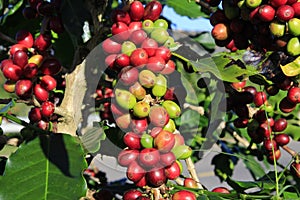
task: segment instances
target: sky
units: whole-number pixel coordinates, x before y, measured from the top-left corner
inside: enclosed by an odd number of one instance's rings
[[[165,5],[162,14],[162,15],[173,22],[175,24],[172,24],[171,28],[174,30],[196,31],[198,32],[207,31],[211,31],[212,27],[208,19],[203,18],[195,19],[190,19],[187,17],[178,15],[173,9]]]

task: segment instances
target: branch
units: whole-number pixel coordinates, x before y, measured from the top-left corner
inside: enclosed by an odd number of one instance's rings
[[[191,176],[197,183],[198,188],[200,189],[204,189],[197,175],[195,168],[195,166],[191,158],[186,158],[188,159],[185,159],[186,164],[188,168],[188,170]]]
[[[214,13],[215,11],[210,5],[202,0],[195,0],[196,4],[197,3],[202,7],[206,9],[211,13]]]
[[[0,38],[5,41],[12,43],[16,43],[16,41],[10,37],[1,32],[0,33]]]

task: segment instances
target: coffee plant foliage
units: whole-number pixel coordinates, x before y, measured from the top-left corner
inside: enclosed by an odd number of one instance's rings
[[[300,138],[299,114],[300,92],[299,82],[300,64],[300,3],[296,0],[186,0],[134,1],[98,0],[92,1],[48,0],[10,0],[0,2],[0,174],[0,199],[7,200],[24,199],[94,199],[99,200],[122,199],[167,200],[218,199],[300,199],[300,159],[299,148],[291,148],[291,143],[298,145]],[[171,25],[179,23],[162,15],[165,6],[170,7],[187,21],[205,17],[213,27],[209,32],[190,32],[172,30]],[[205,186],[197,175],[197,171],[206,152],[214,148],[220,149],[211,160],[214,173],[227,187],[216,186],[212,189]],[[123,170],[126,179],[108,183],[106,174],[94,162],[102,156],[112,156]],[[252,176],[252,180],[237,180],[232,176],[239,162]],[[8,123],[21,125],[15,131],[7,131]],[[283,151],[290,161],[282,162]]]

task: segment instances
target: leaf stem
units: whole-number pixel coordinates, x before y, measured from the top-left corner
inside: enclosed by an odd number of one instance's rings
[[[19,119],[19,118],[12,115],[6,113],[3,117],[4,117],[9,120],[23,126],[28,127],[29,127],[35,131],[43,134],[48,133],[50,132],[41,129],[33,125],[28,123],[23,120]]]
[[[190,63],[190,61],[186,58],[182,56],[181,55],[174,52],[172,52],[172,55],[186,62],[186,63]]]
[[[293,150],[286,145],[285,145],[281,147],[283,148],[281,149],[283,149],[293,157],[296,157],[298,153]]]

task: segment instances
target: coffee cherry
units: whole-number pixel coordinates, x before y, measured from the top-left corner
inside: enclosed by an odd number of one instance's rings
[[[149,57],[154,56],[157,48],[158,48],[158,44],[156,40],[151,38],[147,38],[146,41],[145,39],[141,45],[141,49],[142,47],[147,53]]]
[[[259,107],[265,103],[267,99],[266,93],[262,91],[258,92],[257,92],[254,97],[254,104],[258,107]]]
[[[37,13],[36,9],[35,9],[31,7],[25,7],[24,9],[23,7],[22,13],[24,17],[24,18],[29,19],[33,19],[38,17],[38,13]]]
[[[170,151],[173,147],[175,143],[175,138],[173,133],[163,130],[158,133],[158,134],[154,139],[154,145],[160,152],[165,153]]]
[[[21,67],[18,66],[14,64],[9,64],[5,65],[2,69],[2,70],[4,77],[13,81],[17,81],[21,78],[22,72],[22,71]]]
[[[137,158],[139,154],[139,151],[137,150],[129,149],[125,149],[121,151],[118,156],[118,162],[121,166],[126,167],[133,162],[136,161]]]
[[[150,108],[149,117],[149,118],[151,125],[158,127],[163,127],[168,123],[169,119],[169,115],[164,107],[160,106],[153,106]]]
[[[139,82],[134,83],[131,87],[130,85],[129,91],[135,96],[137,100],[141,100],[144,99],[145,95],[146,95],[146,91]]]
[[[148,103],[141,101],[140,101],[136,103],[133,108],[133,112],[134,116],[138,117],[139,118],[143,118],[148,116],[150,111],[150,105]]]
[[[118,87],[115,91],[115,94],[116,100],[119,106],[126,110],[132,109],[136,103],[136,99],[134,95],[133,95],[128,91],[122,89],[118,89]]]
[[[262,2],[262,0],[246,0],[245,2],[246,6],[252,9],[257,8]]]
[[[55,78],[49,75],[43,75],[45,76],[41,77],[40,81],[41,87],[45,88],[47,91],[51,91],[55,89],[57,85],[57,82]]]
[[[153,1],[149,2],[146,6],[144,10],[144,15],[143,19],[145,20],[150,19],[148,20],[154,21],[158,19],[159,18],[162,11],[162,6],[160,2],[156,1]]]
[[[233,123],[235,124],[233,125],[237,128],[246,128],[249,120],[248,119],[240,118],[236,118]]]
[[[137,30],[141,30],[142,28],[142,22],[140,21],[134,21],[130,23],[128,27],[128,30],[131,32],[133,32]]]
[[[43,117],[47,118],[51,116],[54,112],[55,111],[55,107],[53,103],[49,101],[46,101],[42,103],[41,108],[41,113]]]
[[[278,9],[277,7],[276,15],[279,20],[283,21],[287,21],[293,18],[294,16],[294,10],[292,6],[287,5],[284,5],[280,6]]]
[[[144,176],[138,181],[133,183],[138,187],[142,187],[141,188],[147,185],[147,181],[145,176]],[[137,199],[142,199],[141,196]],[[147,200],[149,199],[144,199]]]
[[[290,102],[295,104],[300,103],[300,88],[298,87],[291,87],[288,92],[287,94],[287,98]]]
[[[147,148],[153,148],[153,137],[150,135],[146,133],[143,133],[141,137],[141,140],[140,140],[142,147]]]
[[[274,126],[272,128],[273,131],[276,132],[281,132],[285,130],[287,126],[287,120],[284,118],[280,118],[278,119],[274,122]]]
[[[113,22],[115,23],[120,22],[124,23],[128,25],[131,21],[131,19],[128,13],[129,12],[127,12],[123,10],[117,9],[118,10],[114,10],[111,17]]]
[[[135,162],[133,162],[128,166],[126,174],[128,179],[134,182],[138,182],[144,175],[145,177],[146,172],[145,171],[138,163],[134,161]]]
[[[290,170],[293,175],[298,178],[300,178],[300,163],[293,162],[290,166]]]
[[[40,51],[44,51],[48,49],[50,47],[51,43],[51,35],[47,34],[41,34],[35,39],[34,43],[34,47],[38,49]]]
[[[280,110],[285,113],[289,113],[293,111],[295,109],[296,105],[296,104],[290,102],[287,98],[286,96],[285,98],[284,98],[280,101],[279,106]]]
[[[148,123],[147,118],[142,118],[144,119],[133,119],[130,125],[130,127],[132,130],[134,132],[138,134],[142,134],[143,132],[147,130],[148,126]]]
[[[122,53],[128,55],[129,57],[136,48],[136,46],[133,42],[129,41],[126,41],[122,43],[121,50]]]
[[[277,145],[282,146],[287,145],[289,143],[290,139],[288,135],[286,134],[276,134],[274,138],[275,142],[276,140]]]
[[[164,74],[166,75],[171,74],[175,71],[176,67],[174,61],[170,60],[165,64],[165,65],[164,69],[159,73]]]
[[[148,61],[148,55],[147,51],[141,48],[138,48],[134,50],[131,54],[130,59],[130,63],[135,67],[143,68],[144,66]]]
[[[164,153],[160,155],[160,164],[164,167],[172,165],[176,160],[176,158],[173,152],[166,152],[168,153]]]
[[[246,81],[243,81],[239,82],[235,82],[231,83],[231,86],[235,89],[239,91],[241,90],[245,87],[246,83]]]
[[[214,39],[223,41],[227,39],[229,36],[229,30],[228,26],[222,23],[218,23],[220,24],[216,24],[213,28],[211,32],[212,35]]]
[[[227,188],[223,187],[217,187],[213,189],[212,188],[212,192],[222,193],[229,194],[230,192]]]
[[[163,44],[167,41],[169,37],[169,33],[167,32],[168,31],[162,28],[154,28],[153,32],[152,30],[150,37],[151,35],[151,38],[158,42],[159,44]]]
[[[165,183],[167,179],[166,176],[164,168],[152,168],[154,169],[150,169],[152,170],[146,173],[146,179],[148,184],[153,187],[158,187]]]
[[[300,44],[300,42],[298,37],[294,37],[292,38],[288,41],[287,48],[288,55],[289,54],[293,56],[296,56],[300,54],[300,48],[299,50]]]
[[[281,158],[281,153],[280,149],[277,149],[273,155],[273,151],[272,153],[271,151],[267,157],[267,161],[271,164],[274,164],[274,158],[276,162],[278,159],[279,161],[280,156]]]
[[[142,24],[142,29],[149,34],[152,32],[154,25],[153,21],[149,20],[144,20]]]
[[[168,62],[170,59],[172,55],[170,49],[166,47],[162,46],[160,47],[158,47],[155,52],[155,56],[158,57],[162,57],[160,58],[164,59],[165,62]]]
[[[124,41],[128,39],[130,34],[128,30],[128,26],[125,23],[121,22],[117,22],[113,24],[111,30],[113,37],[116,41]]]
[[[134,30],[136,31],[132,32],[129,38],[129,40],[133,42],[136,45],[140,45],[145,41],[147,37],[147,33],[143,30]]]
[[[300,19],[296,18],[293,18],[289,20],[288,23],[288,29],[289,33],[295,36],[299,36],[300,34],[299,28],[300,26]],[[300,1],[299,3],[299,10],[300,8]]]
[[[141,195],[142,197],[142,192],[138,190],[134,189],[130,189],[132,190],[127,190],[123,195],[123,200],[135,200],[139,198]]]
[[[300,15],[300,3],[299,2],[295,2],[295,3],[289,5],[292,5],[293,8],[295,13],[294,16],[295,17],[299,17]]]
[[[124,135],[123,140],[126,145],[127,146],[131,149],[135,149],[137,150],[141,149],[140,136],[141,138],[141,136],[133,132],[128,132]]]
[[[147,148],[142,150],[141,149],[139,156],[139,160],[142,166],[143,166],[149,169],[156,165],[159,162],[160,158],[159,151],[157,149],[153,148]]]
[[[35,107],[31,108],[31,109],[28,114],[28,119],[29,117],[30,122],[34,123],[39,122],[42,118],[42,117],[41,113],[40,108]]]
[[[116,123],[119,128],[123,130],[127,130],[131,123],[131,119],[130,114],[124,114],[116,118]]]
[[[177,162],[172,162],[174,163],[169,166],[165,167],[165,172],[167,179],[173,180],[179,177],[181,173],[181,171],[180,167]]]
[[[23,76],[29,79],[31,79],[35,77],[38,73],[38,66],[34,63],[28,63],[23,69]]]
[[[182,144],[184,145],[180,145],[174,146],[172,150],[171,150],[174,154],[176,158],[176,159],[183,160],[188,158],[192,155],[193,151],[192,150],[189,146]]]
[[[168,28],[168,22],[166,20],[162,19],[157,19],[154,23],[154,27],[157,28],[161,28],[165,30],[169,29]]]
[[[21,50],[16,51],[13,55],[13,56],[12,60],[14,64],[19,66],[19,67],[23,68],[27,65],[28,61],[28,58],[27,53]]]
[[[130,6],[130,10],[129,15],[130,13],[130,18],[135,21],[139,21],[143,18],[144,14],[144,9],[143,4],[139,1],[136,1],[132,2]]]
[[[44,102],[48,100],[49,96],[49,92],[45,89],[39,84],[36,84],[34,87],[33,92],[35,96],[36,99],[40,102]]]
[[[272,6],[268,5],[263,5],[259,7],[259,9],[258,14],[259,12],[259,17],[262,21],[267,22],[269,22],[273,20],[275,16],[275,10]]]
[[[110,54],[116,54],[120,52],[121,50],[121,44],[120,44],[116,42],[110,38],[107,38],[107,39],[103,41],[102,46],[103,49],[105,53]]]
[[[186,190],[181,190],[179,191],[174,193],[172,197],[172,200],[196,200],[196,196],[193,192]]]
[[[39,68],[44,75],[55,75],[59,73],[61,71],[62,67],[60,63],[57,59],[53,57],[50,57],[43,61],[43,62],[40,68]]]
[[[270,152],[274,150],[275,152],[278,148],[278,146],[275,140],[274,139],[272,140],[266,139],[268,140],[265,140],[263,144],[264,144],[264,146],[265,150]]]
[[[270,23],[269,27],[271,34],[277,37],[285,36],[284,35],[286,30],[286,26],[285,23],[282,22],[278,20],[274,20]]]
[[[155,85],[156,81],[156,77],[154,73],[149,70],[142,70],[139,74],[139,82],[143,87],[147,88],[151,88]]]
[[[7,80],[6,80],[4,84],[3,82],[3,88],[6,92],[10,93],[14,93],[15,91],[15,81]]]
[[[152,88],[152,94],[157,97],[163,97],[165,94],[167,90],[167,79],[162,74],[158,74],[156,78],[156,82],[154,86]]]
[[[146,66],[148,70],[152,71],[153,72],[159,72],[163,70],[165,66],[165,62],[163,58],[155,56],[149,58]]]
[[[22,44],[15,44],[11,46],[9,52],[9,53],[12,57],[14,53],[19,50],[26,52],[28,51],[28,48]]]
[[[197,183],[194,179],[190,178],[185,178],[184,181],[184,187],[191,188],[196,188],[194,189],[198,188]]]
[[[287,0],[270,0],[269,3],[274,7],[279,7],[286,4],[287,2]]]
[[[18,97],[23,99],[27,99],[27,98],[31,97],[32,93],[32,89],[33,85],[31,80],[24,79],[20,79],[22,80],[17,81],[15,85],[15,92]]]
[[[174,133],[175,129],[176,131],[176,126],[174,120],[170,119],[169,119],[167,124],[163,127],[163,131],[164,130]]]
[[[124,68],[120,71],[119,76],[119,80],[125,85],[131,85],[138,81],[139,72],[137,68],[130,66],[128,66]]]
[[[37,54],[32,56],[31,56],[28,61],[29,64],[32,63],[38,66],[39,67],[40,67],[44,59],[45,58],[41,55]]]
[[[33,45],[33,41],[34,43],[33,37],[31,33],[25,30],[21,30],[17,32],[15,36],[15,40],[16,40],[18,44],[21,44],[28,48],[31,48]]]
[[[181,114],[181,110],[179,106],[174,102],[169,100],[167,100],[163,102],[162,105],[167,111],[168,115],[169,113],[170,118],[174,119],[179,117]]]

